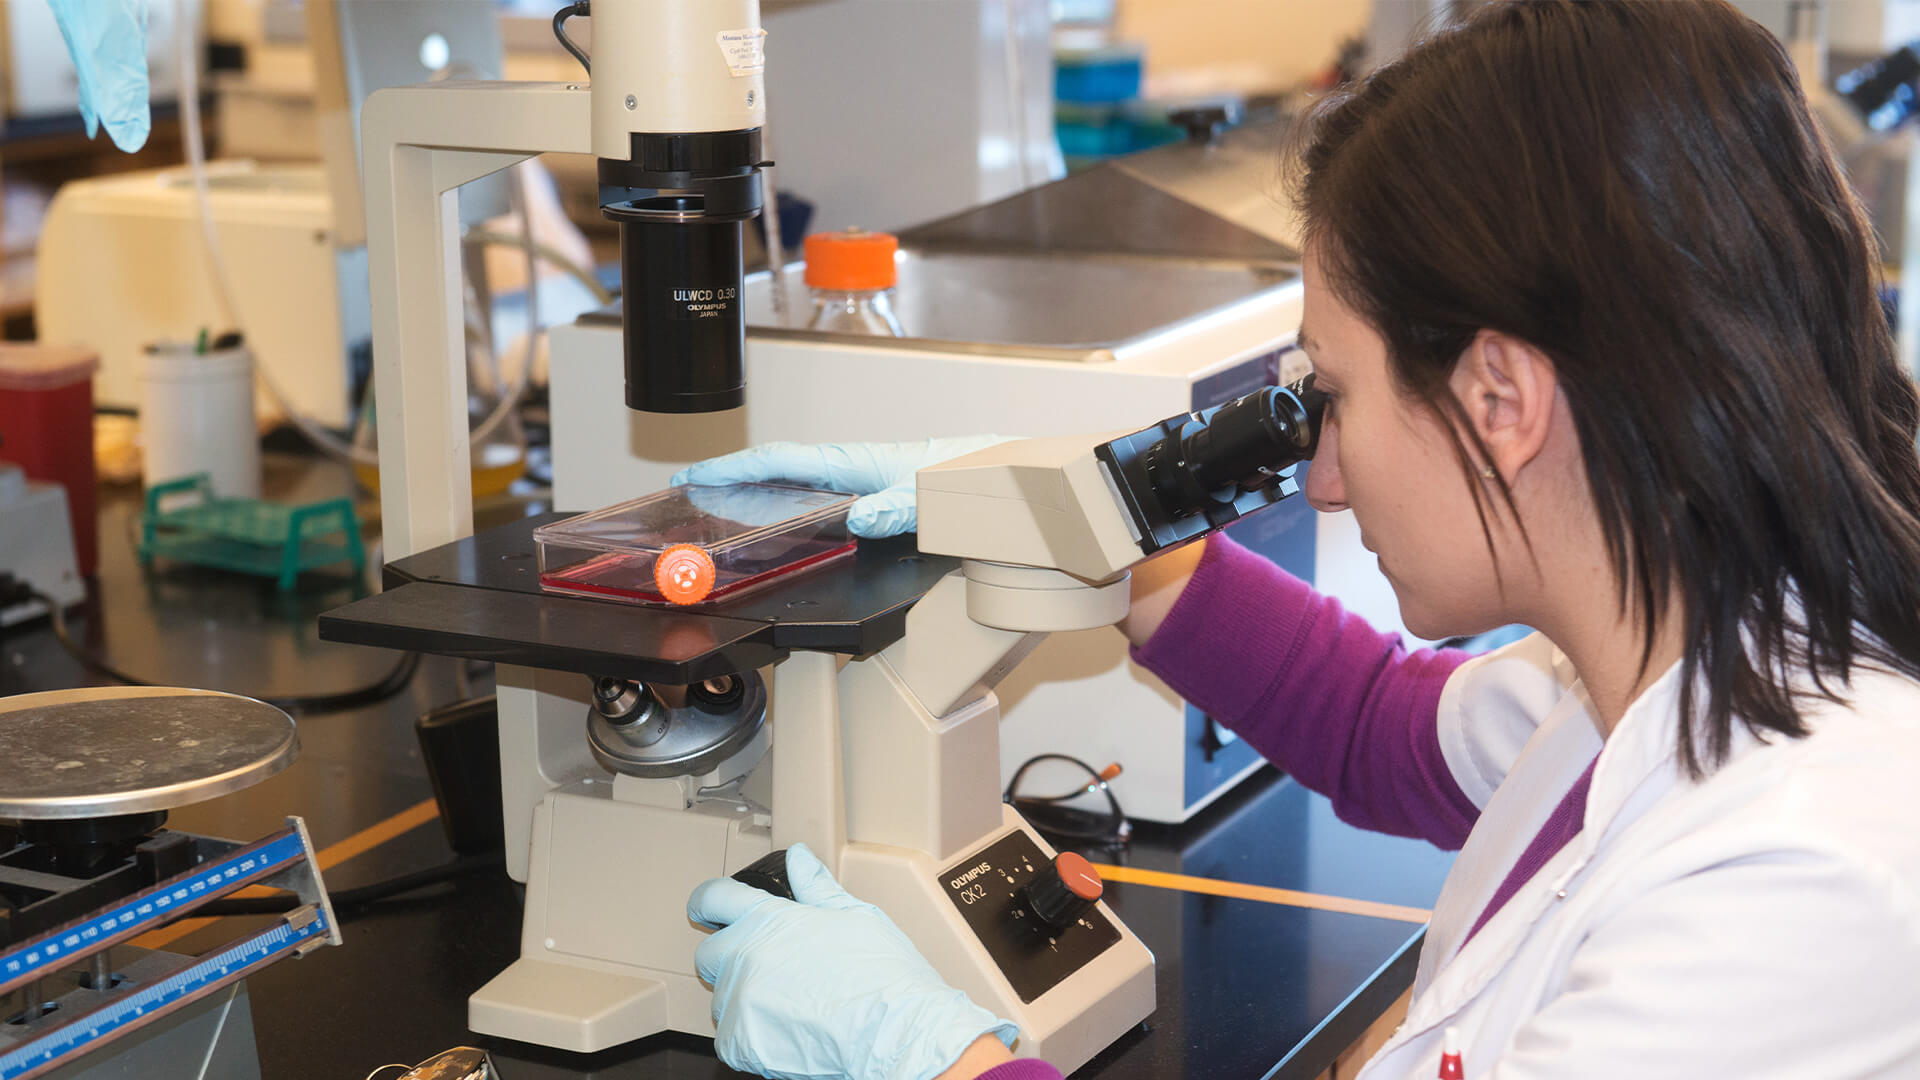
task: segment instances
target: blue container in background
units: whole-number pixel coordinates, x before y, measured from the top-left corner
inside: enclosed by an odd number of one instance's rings
[[[1055,52],[1055,100],[1062,103],[1109,104],[1130,100],[1140,96],[1144,63],[1142,49],[1136,45],[1116,44],[1092,49],[1062,49]]]

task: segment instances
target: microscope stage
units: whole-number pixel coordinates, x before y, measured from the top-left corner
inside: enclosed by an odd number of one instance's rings
[[[672,610],[547,592],[540,587],[533,529],[570,515],[549,514],[528,518],[405,558],[385,567],[387,590],[324,614],[318,622],[322,639],[556,670],[661,682],[685,683],[764,666],[797,649],[864,655],[883,649],[904,635],[906,611],[930,588],[959,565],[958,559],[918,554],[913,537],[861,541],[854,557],[787,582],[772,584],[731,601]]]

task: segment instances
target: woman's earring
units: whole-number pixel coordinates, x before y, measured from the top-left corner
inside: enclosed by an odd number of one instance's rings
[[[1491,480],[1496,478],[1497,474],[1495,468],[1490,464],[1485,464],[1480,469],[1480,476],[1484,479]]]

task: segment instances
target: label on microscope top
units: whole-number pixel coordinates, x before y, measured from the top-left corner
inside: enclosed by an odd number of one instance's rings
[[[760,28],[721,31],[716,36],[720,51],[734,78],[763,75],[765,65],[764,48],[765,30]]]

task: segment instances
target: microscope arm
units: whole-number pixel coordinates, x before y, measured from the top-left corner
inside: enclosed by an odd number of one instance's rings
[[[1312,456],[1323,402],[1309,378],[1293,387],[1268,387],[1215,409],[1177,416],[1139,431],[1014,441],[924,469],[916,476],[921,550],[962,557],[964,567],[929,593],[909,615],[908,634],[884,655],[933,715],[943,715],[988,691],[1037,646],[1044,633],[1112,625],[1129,613],[1129,568],[1161,550],[1199,538],[1298,491],[1293,466]]]
[[[472,487],[462,303],[456,275],[448,270],[459,265],[457,187],[542,152],[591,153],[589,94],[585,87],[558,83],[445,83],[382,89],[369,97],[362,114],[368,246],[385,551],[388,561],[461,538],[472,532]]]

